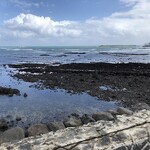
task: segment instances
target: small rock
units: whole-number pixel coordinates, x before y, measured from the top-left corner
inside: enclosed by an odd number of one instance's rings
[[[120,107],[117,109],[118,115],[124,115],[122,114],[131,115],[133,114],[133,111],[130,110],[122,107]]]
[[[27,93],[24,93],[23,97],[24,96],[26,98],[28,96]]]
[[[51,131],[55,131],[54,132],[61,129],[64,129],[65,127],[63,123],[64,122],[49,122],[47,125],[49,130]]]
[[[4,130],[8,128],[7,121],[4,119],[0,119],[0,130]]]
[[[16,119],[16,121],[21,121],[22,118],[19,116],[17,116]]]
[[[39,56],[50,56],[47,54],[42,54]]]
[[[20,91],[17,89],[13,89],[13,93],[17,95],[20,95]]]
[[[95,122],[95,121],[90,115],[84,114],[86,115],[83,115],[81,119],[83,123],[83,124],[87,124],[91,122]]]
[[[82,122],[80,118],[73,116],[68,117],[64,122],[64,125],[67,127],[76,127],[82,125]]]
[[[10,142],[23,139],[24,137],[25,139],[25,134],[23,129],[19,127],[16,127],[11,129],[4,131],[6,132],[3,132],[0,138],[0,143],[9,142]]]
[[[36,125],[31,125],[33,126],[29,127],[28,132],[28,136],[34,136],[47,133],[49,132],[47,126],[43,124],[34,124]]]
[[[13,97],[13,94],[10,94],[7,96],[12,97]]]
[[[100,113],[96,113],[92,115],[92,119],[93,117],[96,121],[101,120],[111,121],[115,120],[115,119],[111,113],[107,112],[98,112]]]

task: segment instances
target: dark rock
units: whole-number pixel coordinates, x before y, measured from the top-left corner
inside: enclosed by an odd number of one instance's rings
[[[47,125],[49,130],[51,131],[55,131],[54,132],[61,129],[64,129],[65,127],[63,123],[64,122],[49,122]]]
[[[130,110],[122,107],[120,107],[117,109],[118,115],[124,115],[122,114],[131,115],[133,114],[133,111]]]
[[[144,110],[142,109],[150,110],[150,106],[148,104],[144,103],[137,103],[139,104],[134,104],[136,105],[132,106],[132,110],[135,111]]]
[[[4,95],[13,96],[13,94],[19,95],[20,93],[21,92],[17,89],[8,88],[4,87],[0,87],[0,95]]]
[[[43,124],[34,124],[36,125],[31,125],[33,126],[29,127],[28,132],[28,136],[34,136],[42,134],[45,134],[49,132],[47,126]]]
[[[0,130],[4,130],[8,128],[7,121],[4,119],[0,119]]]
[[[64,122],[64,125],[67,127],[76,127],[82,125],[82,122],[80,118],[73,116],[68,117]]]
[[[91,122],[95,122],[95,120],[89,115],[86,114],[82,116],[81,119],[83,123],[83,124],[87,124]]]
[[[16,119],[16,121],[21,121],[23,119],[19,116],[17,116]]]
[[[20,95],[20,91],[17,89],[11,89],[13,90],[13,94]]]
[[[13,94],[10,94],[7,96],[12,97],[13,97]]]
[[[24,96],[26,98],[28,96],[27,93],[24,93],[23,97]]]
[[[42,54],[39,56],[51,56],[47,54],[46,54]]]
[[[23,129],[19,127],[16,127],[11,129],[4,131],[6,132],[3,132],[0,138],[0,143],[9,142],[10,142],[23,139],[25,136],[24,130]]]
[[[100,120],[112,121],[115,120],[115,119],[111,113],[107,112],[98,112],[100,113],[96,113],[91,116],[97,121]]]

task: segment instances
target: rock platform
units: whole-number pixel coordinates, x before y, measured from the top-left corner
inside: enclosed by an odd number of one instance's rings
[[[56,150],[130,150],[128,149],[137,150],[149,150],[150,148],[150,111],[148,110],[143,110],[136,112],[132,115],[117,115],[115,120],[111,121],[106,121],[102,120],[100,121],[94,122],[78,127],[71,127],[53,132],[49,132],[49,133],[38,136],[31,137],[20,140],[13,143],[4,143],[0,146],[0,150]]]

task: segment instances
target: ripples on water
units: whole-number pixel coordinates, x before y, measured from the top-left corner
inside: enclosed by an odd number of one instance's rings
[[[142,46],[101,46],[99,47],[0,47],[0,64],[23,63],[47,63],[51,64],[62,63],[74,63],[79,62],[77,63],[88,62],[110,62],[114,63],[127,62],[142,62],[146,63],[150,62],[150,49],[146,49],[141,47]],[[47,54],[47,56],[42,55]]]

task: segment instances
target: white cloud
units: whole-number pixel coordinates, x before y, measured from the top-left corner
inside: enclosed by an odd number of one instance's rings
[[[149,42],[150,38],[150,0],[119,0],[126,5],[129,6],[129,10],[125,12],[116,12],[107,17],[100,19],[96,19],[92,18],[81,22],[69,21],[53,21],[50,17],[46,17],[38,16],[30,14],[21,14],[9,20],[5,21],[5,33],[3,32],[7,37],[11,36],[27,39],[25,38],[30,38],[42,39],[42,41],[50,39],[56,39],[58,43],[63,41],[66,46],[68,43],[72,43],[72,45],[76,44],[80,45],[83,44],[138,44],[142,44],[146,42]]]
[[[21,35],[24,37],[28,37],[37,35],[38,36],[44,36],[42,37],[49,36],[78,36],[82,33],[81,32],[79,29],[75,29],[74,27],[76,24],[76,22],[68,21],[54,21],[49,17],[37,16],[30,14],[21,14],[16,17],[9,20],[5,21],[5,25],[7,28],[8,29],[14,32],[16,36]]]

